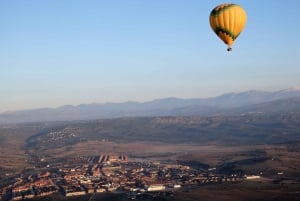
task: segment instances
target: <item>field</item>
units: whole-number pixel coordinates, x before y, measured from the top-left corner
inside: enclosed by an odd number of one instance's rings
[[[183,201],[181,200],[190,201],[196,200],[199,201],[213,201],[211,200],[220,201],[277,201],[281,200],[288,201],[295,201],[299,199],[300,193],[300,181],[296,184],[292,185],[279,184],[275,184],[270,181],[244,181],[239,183],[231,184],[223,184],[212,186],[208,186],[201,188],[196,189],[189,192],[178,192],[173,196],[177,198],[173,201]]]
[[[26,165],[26,158],[25,154],[26,146],[26,139],[36,132],[40,129],[40,126],[32,125],[20,126],[11,125],[9,126],[4,126],[0,127],[0,151],[1,149],[0,156],[0,162],[1,160],[0,168],[5,170],[12,171],[10,170],[16,171],[21,169],[25,167]]]
[[[131,158],[141,158],[155,160],[177,160],[185,162],[196,162],[207,165],[210,167],[214,167],[226,164],[229,164],[235,168],[244,170],[253,174],[260,174],[261,172],[266,175],[273,175],[283,171],[287,175],[300,177],[300,172],[297,165],[300,164],[300,152],[292,151],[288,150],[287,145],[253,145],[249,146],[243,145],[239,146],[209,145],[176,144],[141,142],[121,143],[106,141],[89,141],[70,146],[57,148],[41,152],[40,154],[54,158],[59,158],[72,157],[80,155],[97,155],[105,153],[122,153],[127,155]]]

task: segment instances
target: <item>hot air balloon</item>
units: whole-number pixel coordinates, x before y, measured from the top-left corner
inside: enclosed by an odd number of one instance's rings
[[[224,43],[228,45],[228,47],[227,51],[231,51],[232,49],[231,47],[236,39],[242,31],[245,25],[247,20],[247,16],[245,10],[240,6],[236,4],[221,4],[216,7],[211,11],[209,19],[210,25],[213,30],[217,35]]]

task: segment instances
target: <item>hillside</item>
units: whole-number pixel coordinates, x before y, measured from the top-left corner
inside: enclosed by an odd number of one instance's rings
[[[44,130],[29,138],[27,142],[27,146],[36,150],[63,147],[76,144],[81,142],[98,140],[101,141],[105,140],[117,142],[124,142],[145,141],[169,143],[179,143],[204,144],[214,143],[221,144],[264,144],[285,143],[300,140],[300,114],[265,115],[264,114],[251,114],[235,116],[194,117],[143,117],[125,118],[106,120],[100,120],[72,123],[59,126]]]

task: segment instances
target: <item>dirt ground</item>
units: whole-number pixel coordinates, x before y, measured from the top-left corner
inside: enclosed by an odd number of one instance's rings
[[[179,191],[175,193],[175,197],[179,200],[192,201],[192,200],[197,201],[250,201],[282,201],[280,200],[289,201],[294,201],[299,200],[300,194],[300,183],[290,185],[274,184],[270,181],[263,182],[259,181],[244,181],[239,183],[231,184],[223,184],[211,186],[207,186],[200,188],[198,188],[188,192],[183,192]]]

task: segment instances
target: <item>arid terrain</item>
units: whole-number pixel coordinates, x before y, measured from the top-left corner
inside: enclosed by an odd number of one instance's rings
[[[16,175],[23,174],[27,171],[35,172],[44,171],[48,162],[64,161],[71,158],[85,156],[92,156],[104,154],[120,154],[128,156],[129,160],[164,161],[186,165],[196,169],[213,169],[214,174],[223,175],[237,174],[242,175],[257,175],[262,178],[258,180],[245,180],[228,183],[210,184],[201,185],[195,188],[183,189],[176,191],[171,195],[157,194],[155,200],[171,200],[184,201],[199,200],[203,201],[218,200],[222,201],[249,200],[261,201],[294,200],[299,196],[300,188],[300,171],[299,167],[300,161],[299,120],[294,116],[272,117],[250,115],[240,117],[214,117],[210,118],[196,117],[190,117],[126,118],[94,121],[17,124],[4,125],[0,127],[1,150],[0,154],[1,186],[5,186],[9,180]],[[42,200],[130,200],[127,196],[107,193],[81,196],[74,198],[67,198],[54,194]],[[155,198],[144,195],[136,198],[138,200],[152,200]],[[32,200],[41,200],[39,197]]]

